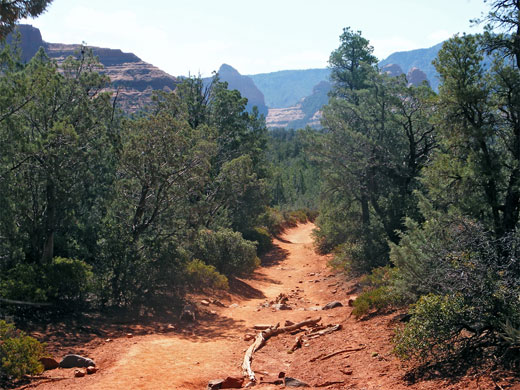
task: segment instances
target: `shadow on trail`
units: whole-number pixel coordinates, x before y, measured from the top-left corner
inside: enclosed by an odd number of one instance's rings
[[[274,244],[272,249],[261,258],[261,263],[263,267],[271,267],[279,264],[288,257],[289,251],[280,247],[278,244]]]
[[[266,298],[262,291],[255,288],[246,282],[237,278],[231,277],[233,278],[229,278],[229,283],[230,291],[232,294],[240,296],[241,298],[254,299],[261,299]]]

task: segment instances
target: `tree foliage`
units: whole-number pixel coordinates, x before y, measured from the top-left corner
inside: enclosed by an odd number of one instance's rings
[[[3,0],[0,4],[0,41],[4,40],[7,35],[12,31],[17,21],[24,18],[31,17],[36,17],[43,13],[47,7],[53,0]]]

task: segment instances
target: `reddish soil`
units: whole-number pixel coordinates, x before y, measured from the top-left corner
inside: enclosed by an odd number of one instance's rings
[[[271,338],[265,347],[255,354],[252,366],[259,380],[256,389],[278,389],[284,386],[261,383],[275,380],[281,371],[316,388],[373,390],[378,389],[520,389],[511,379],[486,375],[474,376],[467,374],[461,378],[448,379],[436,371],[429,378],[412,383],[404,380],[411,367],[405,365],[392,355],[391,339],[396,325],[395,313],[373,316],[364,320],[355,320],[347,301],[354,296],[354,281],[346,282],[344,276],[336,274],[327,267],[328,257],[318,255],[313,251],[311,233],[315,225],[305,224],[289,230],[279,240],[275,240],[275,249],[264,259],[263,264],[250,279],[233,281],[230,293],[218,297],[226,307],[214,305],[204,306],[199,301],[214,297],[197,295],[190,297],[197,305],[199,317],[195,324],[168,326],[167,322],[134,322],[130,325],[102,326],[93,333],[90,327],[83,336],[64,334],[44,334],[58,357],[67,352],[84,354],[95,360],[99,369],[96,374],[74,379],[73,369],[60,369],[46,372],[44,376],[60,380],[35,382],[32,386],[40,390],[55,389],[107,390],[140,389],[205,389],[209,380],[242,375],[240,367],[245,350],[253,341],[243,341],[246,333],[255,334],[251,329],[254,324],[284,324],[285,320],[296,322],[321,316],[323,324],[342,324],[342,330],[307,341],[303,347],[291,354],[287,353],[298,336],[285,334]],[[267,305],[281,293],[286,293],[292,310],[278,311]],[[345,306],[326,311],[315,309],[336,300]],[[314,358],[342,350],[348,348],[358,350],[339,354],[324,360]],[[125,337],[128,332],[133,334],[132,338]]]

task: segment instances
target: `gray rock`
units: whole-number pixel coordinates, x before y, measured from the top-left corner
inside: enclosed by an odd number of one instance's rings
[[[70,355],[67,355],[62,359],[60,363],[60,367],[65,368],[84,367],[95,366],[95,365],[94,361],[88,358],[78,355],[72,354],[68,354]]]
[[[322,307],[322,310],[327,310],[332,309],[338,307],[343,307],[343,304],[341,302],[337,301],[332,301],[334,302],[331,302]]]
[[[285,377],[285,386],[288,387],[310,387],[308,384],[298,380],[294,378],[289,377]]]

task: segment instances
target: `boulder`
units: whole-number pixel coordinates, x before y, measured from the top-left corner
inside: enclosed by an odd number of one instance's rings
[[[322,307],[322,310],[329,310],[338,307],[343,307],[343,304],[341,302],[337,301],[332,301],[334,302],[331,302]]]
[[[95,366],[95,365],[94,361],[88,358],[79,355],[73,354],[69,354],[64,357],[61,361],[59,365],[62,368],[87,367],[91,366]]]
[[[43,357],[39,359],[42,364],[44,368],[44,370],[52,370],[57,368],[61,365],[54,359],[49,357]]]

